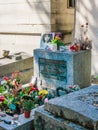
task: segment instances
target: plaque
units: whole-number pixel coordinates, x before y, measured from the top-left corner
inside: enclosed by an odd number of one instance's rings
[[[67,72],[66,61],[60,60],[53,60],[49,59],[39,58],[39,71],[40,73],[39,74],[40,78],[45,78],[57,80],[64,81],[68,80],[66,79],[67,77]]]

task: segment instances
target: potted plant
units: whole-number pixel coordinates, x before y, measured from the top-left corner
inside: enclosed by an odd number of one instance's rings
[[[23,102],[24,115],[27,119],[28,117],[29,119],[31,111],[34,107],[33,101],[29,99],[25,99]]]

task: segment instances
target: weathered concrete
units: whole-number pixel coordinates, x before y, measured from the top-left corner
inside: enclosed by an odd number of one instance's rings
[[[84,87],[88,87],[91,83],[91,52],[90,50],[75,52],[66,51],[64,52],[56,52],[48,51],[41,49],[35,49],[34,52],[34,75],[38,77],[38,79],[42,80],[42,85],[50,88],[55,89],[58,87],[66,87],[66,85],[78,85],[82,88]],[[40,61],[41,59],[41,63]]]
[[[43,107],[41,107],[35,111],[35,112],[34,122],[35,130],[89,130],[79,125],[67,120],[60,117],[56,117],[56,116],[47,111],[45,111]]]
[[[71,33],[73,29],[74,15],[74,8],[67,8],[67,0],[22,0],[11,0],[3,1],[5,0],[0,0],[0,45],[0,50],[7,49],[8,49],[12,52],[19,51],[23,51],[27,52],[32,55],[32,50],[33,50],[40,47],[40,43],[41,33],[55,31],[59,31],[64,33],[64,38],[66,43],[72,42],[71,41],[72,36]],[[66,35],[67,31],[69,33],[67,37]]]
[[[2,121],[1,123],[0,121],[0,130],[34,130],[34,113],[36,109],[34,109],[31,111],[31,115],[30,118],[26,118],[25,119],[24,114],[19,115],[19,118],[17,124],[15,125],[11,123],[12,124],[7,124]],[[13,117],[6,115],[6,117],[0,117],[0,119],[7,120],[7,121],[11,121],[12,123],[12,119]],[[1,111],[0,113],[1,115]]]
[[[33,56],[29,55],[28,54],[24,52],[20,52],[20,54],[22,58],[23,59],[17,60],[15,60],[15,58],[14,54],[10,55],[9,56],[9,57],[12,56],[11,58],[1,58],[0,61],[0,78],[1,78],[6,75],[7,76],[11,75],[12,73],[16,71],[20,71],[22,76],[21,75],[22,83],[26,83],[30,81],[31,77],[33,74]]]
[[[63,96],[62,97],[53,99],[48,102],[45,103],[45,110],[49,111],[50,112],[59,117],[63,117],[63,118],[71,121],[75,123],[77,123],[89,129],[90,130],[98,130],[98,85],[94,85],[96,86],[91,86],[89,87],[76,92],[71,93],[67,95]]]

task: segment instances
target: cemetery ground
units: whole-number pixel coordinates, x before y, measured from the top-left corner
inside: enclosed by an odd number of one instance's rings
[[[57,97],[47,102],[47,99],[44,107],[42,106],[35,110],[35,109],[32,109],[30,118],[26,118],[24,117],[24,113],[19,115],[18,122],[16,121],[13,122],[15,123],[9,124],[13,117],[8,115],[6,117],[2,117],[1,115],[0,119],[2,119],[0,125],[0,130],[98,130],[98,128],[97,123],[98,123],[97,119],[98,119],[96,114],[97,112],[96,107],[92,105],[92,102],[90,102],[90,106],[91,104],[92,106],[90,109],[88,106],[89,106],[89,101],[93,99],[93,103],[96,104],[97,104],[96,99],[97,101],[96,95],[97,97],[97,93],[95,93],[94,90],[97,92],[98,90],[96,86],[93,88],[89,88],[77,91],[75,93],[73,92],[69,93],[68,95],[63,93],[63,98],[61,97]],[[96,84],[97,82],[97,76],[92,76],[92,84]],[[32,67],[30,65],[26,64],[29,66],[25,66],[25,68],[27,71],[29,67],[30,71]],[[84,105],[84,101],[86,104],[85,109],[83,109],[82,110],[81,106]],[[31,65],[32,65],[32,57],[29,59],[28,57],[27,60],[30,60]],[[24,65],[19,61],[18,64],[20,65]],[[95,118],[93,118],[93,114],[96,115]],[[34,98],[37,93],[31,96],[34,96]],[[12,104],[10,107],[13,108],[14,108]],[[86,111],[86,113],[83,114],[83,111]],[[23,60],[25,64],[27,63],[25,62],[27,61]],[[54,63],[54,61],[52,61],[51,64]],[[89,113],[87,113],[87,110],[88,110]],[[20,96],[22,96],[21,94],[20,92]],[[76,108],[75,106],[74,104],[76,104]],[[73,115],[72,117],[69,115]],[[34,110],[35,112],[35,114],[34,115]],[[50,54],[55,54],[53,53],[52,53]],[[86,99],[86,100],[83,99],[87,98]],[[65,100],[68,99],[68,101]],[[82,104],[80,103],[81,101],[82,103]],[[91,109],[92,107],[94,108],[92,109]],[[18,66],[17,64],[16,67]],[[42,101],[41,103],[43,104]],[[66,105],[63,104],[68,104]],[[87,107],[88,109],[86,110]],[[65,111],[64,113],[62,112]],[[1,114],[2,116],[2,111]],[[22,66],[21,68],[23,68]],[[16,94],[15,92],[14,94]],[[91,93],[91,97],[90,95]],[[94,98],[95,96],[95,100]],[[67,107],[68,105],[68,109]],[[80,109],[81,107],[81,111]],[[67,116],[66,114],[67,112]],[[50,61],[49,62],[50,64]],[[41,65],[42,67],[42,64]],[[68,96],[69,95],[71,96]]]

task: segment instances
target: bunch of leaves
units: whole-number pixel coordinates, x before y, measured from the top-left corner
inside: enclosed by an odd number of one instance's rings
[[[0,85],[0,93],[2,93],[6,91],[7,89],[6,85]]]
[[[56,44],[60,46],[64,46],[64,44],[59,36],[54,36],[56,37],[52,40],[52,44]]]
[[[29,111],[33,109],[34,107],[34,102],[33,101],[29,99],[25,99],[23,102],[23,107],[25,111]]]

